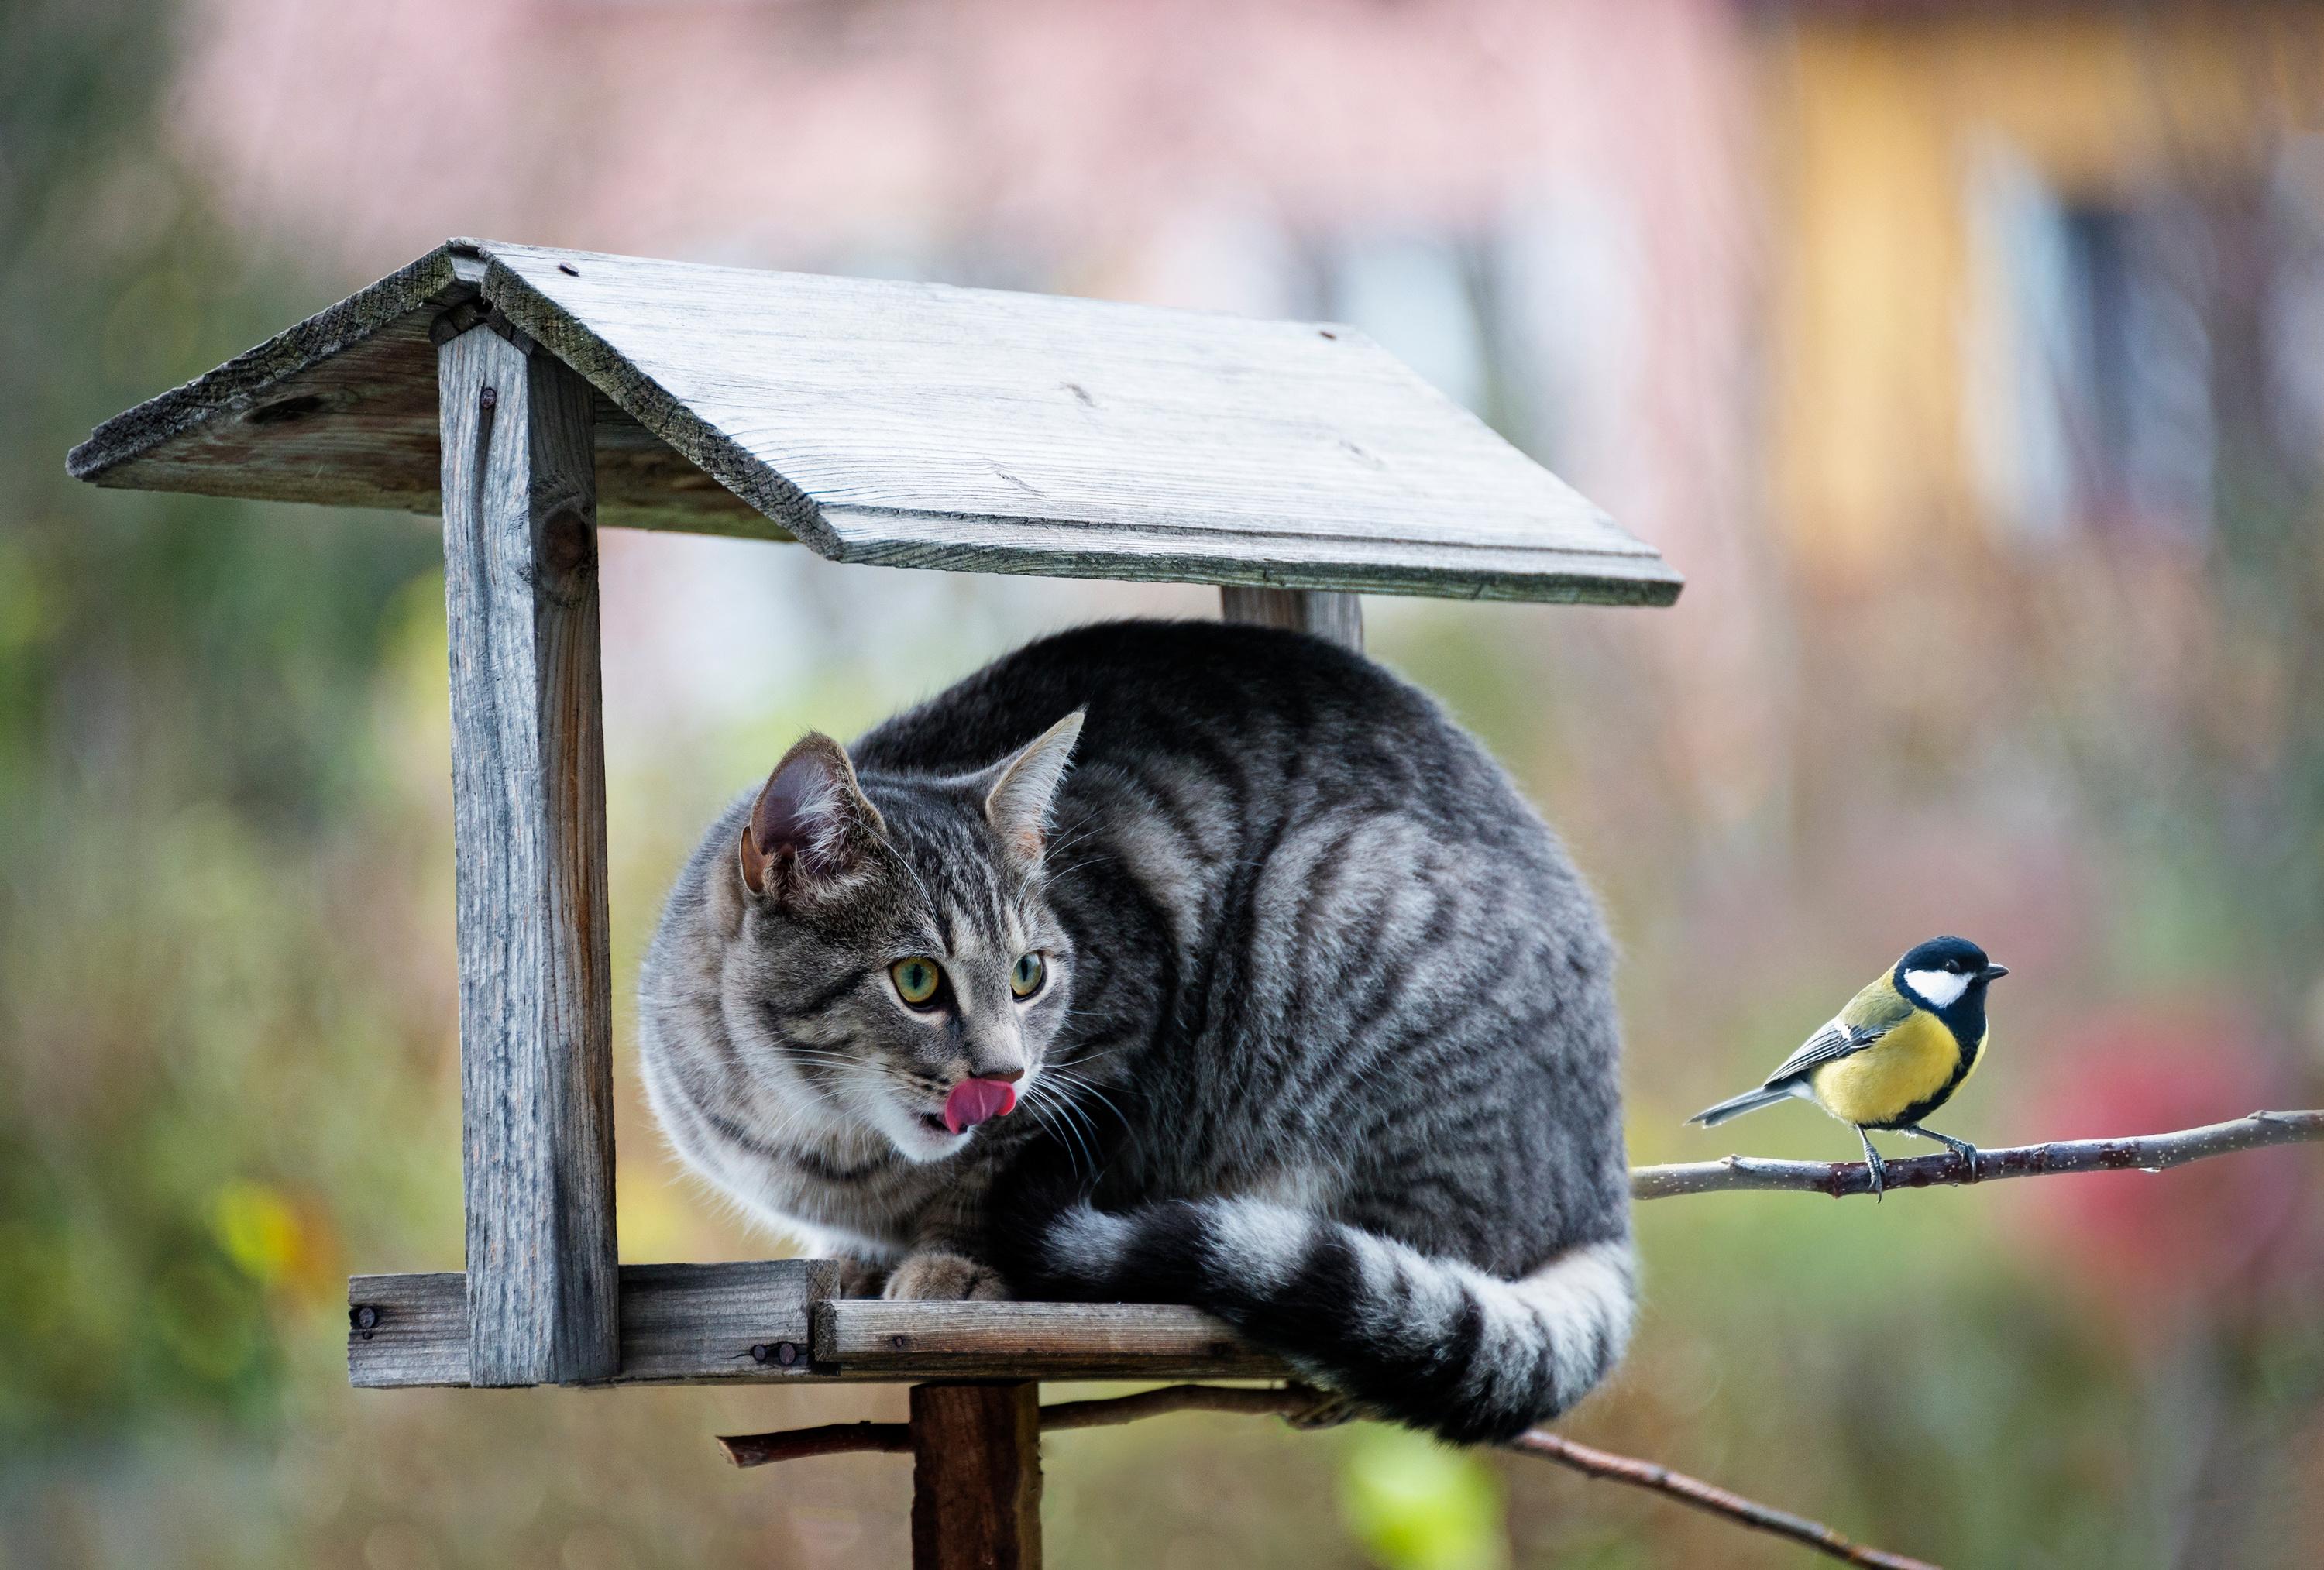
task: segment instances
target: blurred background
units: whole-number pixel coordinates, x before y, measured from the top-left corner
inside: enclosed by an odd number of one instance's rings
[[[1634,1158],[1855,1154],[1845,1130],[1798,1108],[1708,1135],[1678,1120],[1755,1079],[1911,940],[1960,930],[2010,963],[1991,1060],[1945,1122],[1978,1143],[2163,1130],[2324,1097],[2324,11],[2309,6],[1681,0],[12,0],[0,13],[0,1557],[8,1565],[705,1566],[902,1564],[908,1469],[873,1455],[732,1472],[712,1433],[901,1413],[901,1391],[352,1393],[342,1366],[346,1273],[459,1266],[459,1157],[443,593],[434,520],[81,488],[62,456],[88,428],[460,233],[705,261],[984,284],[1355,322],[1665,551],[1691,582],[1669,611],[1368,601],[1372,650],[1444,698],[1516,769],[1606,894],[1622,943]],[[2306,1565],[2324,1531],[2324,1227],[2315,1152],[2288,1149],[2184,1170],[1901,1195],[1895,1206],[1715,1195],[1643,1208],[1649,1307],[1628,1368],[1566,1428],[1953,1565]],[[603,546],[624,1259],[764,1256],[670,1161],[636,1093],[627,991],[665,883],[712,810],[810,724],[846,734],[1038,631],[1105,614],[1213,614],[1207,591],[841,569],[792,546],[608,531]],[[1386,1433],[1182,1418],[1048,1445],[1052,1559],[1090,1566],[1791,1565],[1799,1552],[1537,1462],[1443,1454]]]

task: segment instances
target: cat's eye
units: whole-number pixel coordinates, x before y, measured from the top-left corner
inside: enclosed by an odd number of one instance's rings
[[[909,957],[894,962],[890,968],[890,975],[899,995],[907,1005],[916,1007],[927,1007],[933,1003],[941,986],[944,973],[935,960],[925,957]]]
[[[1028,998],[1039,991],[1045,981],[1046,969],[1042,956],[1038,952],[1026,952],[1017,960],[1010,976],[1011,992],[1019,999]]]

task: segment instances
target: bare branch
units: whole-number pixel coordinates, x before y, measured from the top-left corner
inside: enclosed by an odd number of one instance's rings
[[[1511,1450],[1537,1455],[1590,1476],[1645,1489],[1745,1527],[1789,1538],[1843,1562],[1884,1570],[1940,1570],[1928,1563],[1854,1543],[1820,1522],[1775,1509],[1656,1464],[1574,1443],[1543,1429],[1534,1429],[1509,1444]],[[1043,1433],[1121,1424],[1183,1410],[1213,1410],[1256,1416],[1278,1415],[1294,1423],[1336,1419],[1346,1409],[1335,1397],[1300,1384],[1260,1389],[1181,1383],[1119,1398],[1056,1403],[1040,1409]],[[865,1422],[719,1439],[738,1467],[815,1455],[857,1451],[907,1451],[911,1447],[908,1425]]]
[[[1179,1383],[1119,1398],[1056,1403],[1040,1408],[1042,1432],[1116,1425],[1183,1410],[1211,1410],[1258,1416],[1279,1415],[1296,1422],[1335,1404],[1333,1399],[1307,1387],[1247,1388]]]
[[[1294,1422],[1337,1404],[1333,1399],[1305,1386],[1255,1388],[1180,1383],[1119,1398],[1056,1403],[1041,1408],[1041,1428],[1045,1432],[1116,1425],[1183,1410],[1217,1410],[1249,1415],[1280,1415]],[[908,1424],[858,1422],[723,1437],[718,1440],[735,1466],[749,1467],[819,1455],[857,1452],[902,1453],[911,1449]]]
[[[718,1441],[737,1467],[751,1467],[788,1460],[852,1452],[905,1453],[911,1449],[910,1431],[908,1424],[862,1421],[744,1436],[721,1437]]]
[[[1845,1563],[1889,1570],[1940,1570],[1927,1562],[1856,1544],[1819,1522],[1767,1506],[1656,1464],[1582,1446],[1542,1429],[1533,1429],[1509,1444],[1510,1448],[1545,1458],[1594,1478],[1614,1481],[1646,1489],[1751,1529],[1787,1538]]]
[[[1974,1162],[1954,1152],[1886,1162],[1886,1189],[1961,1185],[2028,1176],[2134,1170],[2159,1171],[2202,1159],[2274,1145],[2324,1140],[2324,1111],[2256,1112],[2242,1119],[2173,1133],[2100,1140],[2063,1142],[1978,1152]],[[1776,1190],[1820,1193],[1834,1198],[1870,1192],[1869,1169],[1863,1163],[1790,1161],[1732,1155],[1717,1161],[1633,1168],[1632,1197],[1639,1200],[1725,1190]]]

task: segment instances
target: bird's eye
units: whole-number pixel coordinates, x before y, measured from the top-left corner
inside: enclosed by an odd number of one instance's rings
[[[1040,990],[1046,979],[1046,968],[1042,956],[1038,952],[1028,952],[1019,957],[1012,969],[1010,979],[1011,992],[1019,999],[1028,998]]]
[[[943,973],[935,960],[925,957],[909,957],[894,962],[888,969],[899,997],[908,1005],[918,1009],[931,1006],[942,984]]]

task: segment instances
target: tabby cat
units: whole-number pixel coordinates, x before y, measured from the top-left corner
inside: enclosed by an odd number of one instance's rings
[[[1429,699],[1361,656],[1297,632],[1215,623],[1122,621],[1036,641],[844,748],[811,733],[716,822],[678,879],[642,971],[641,1055],[652,1106],[678,1152],[746,1210],[849,1262],[850,1290],[906,1297],[1192,1302],[1231,1321],[1359,1409],[1465,1442],[1508,1437],[1580,1400],[1621,1355],[1636,1306],[1609,940],[1592,897],[1553,835],[1498,766]]]

